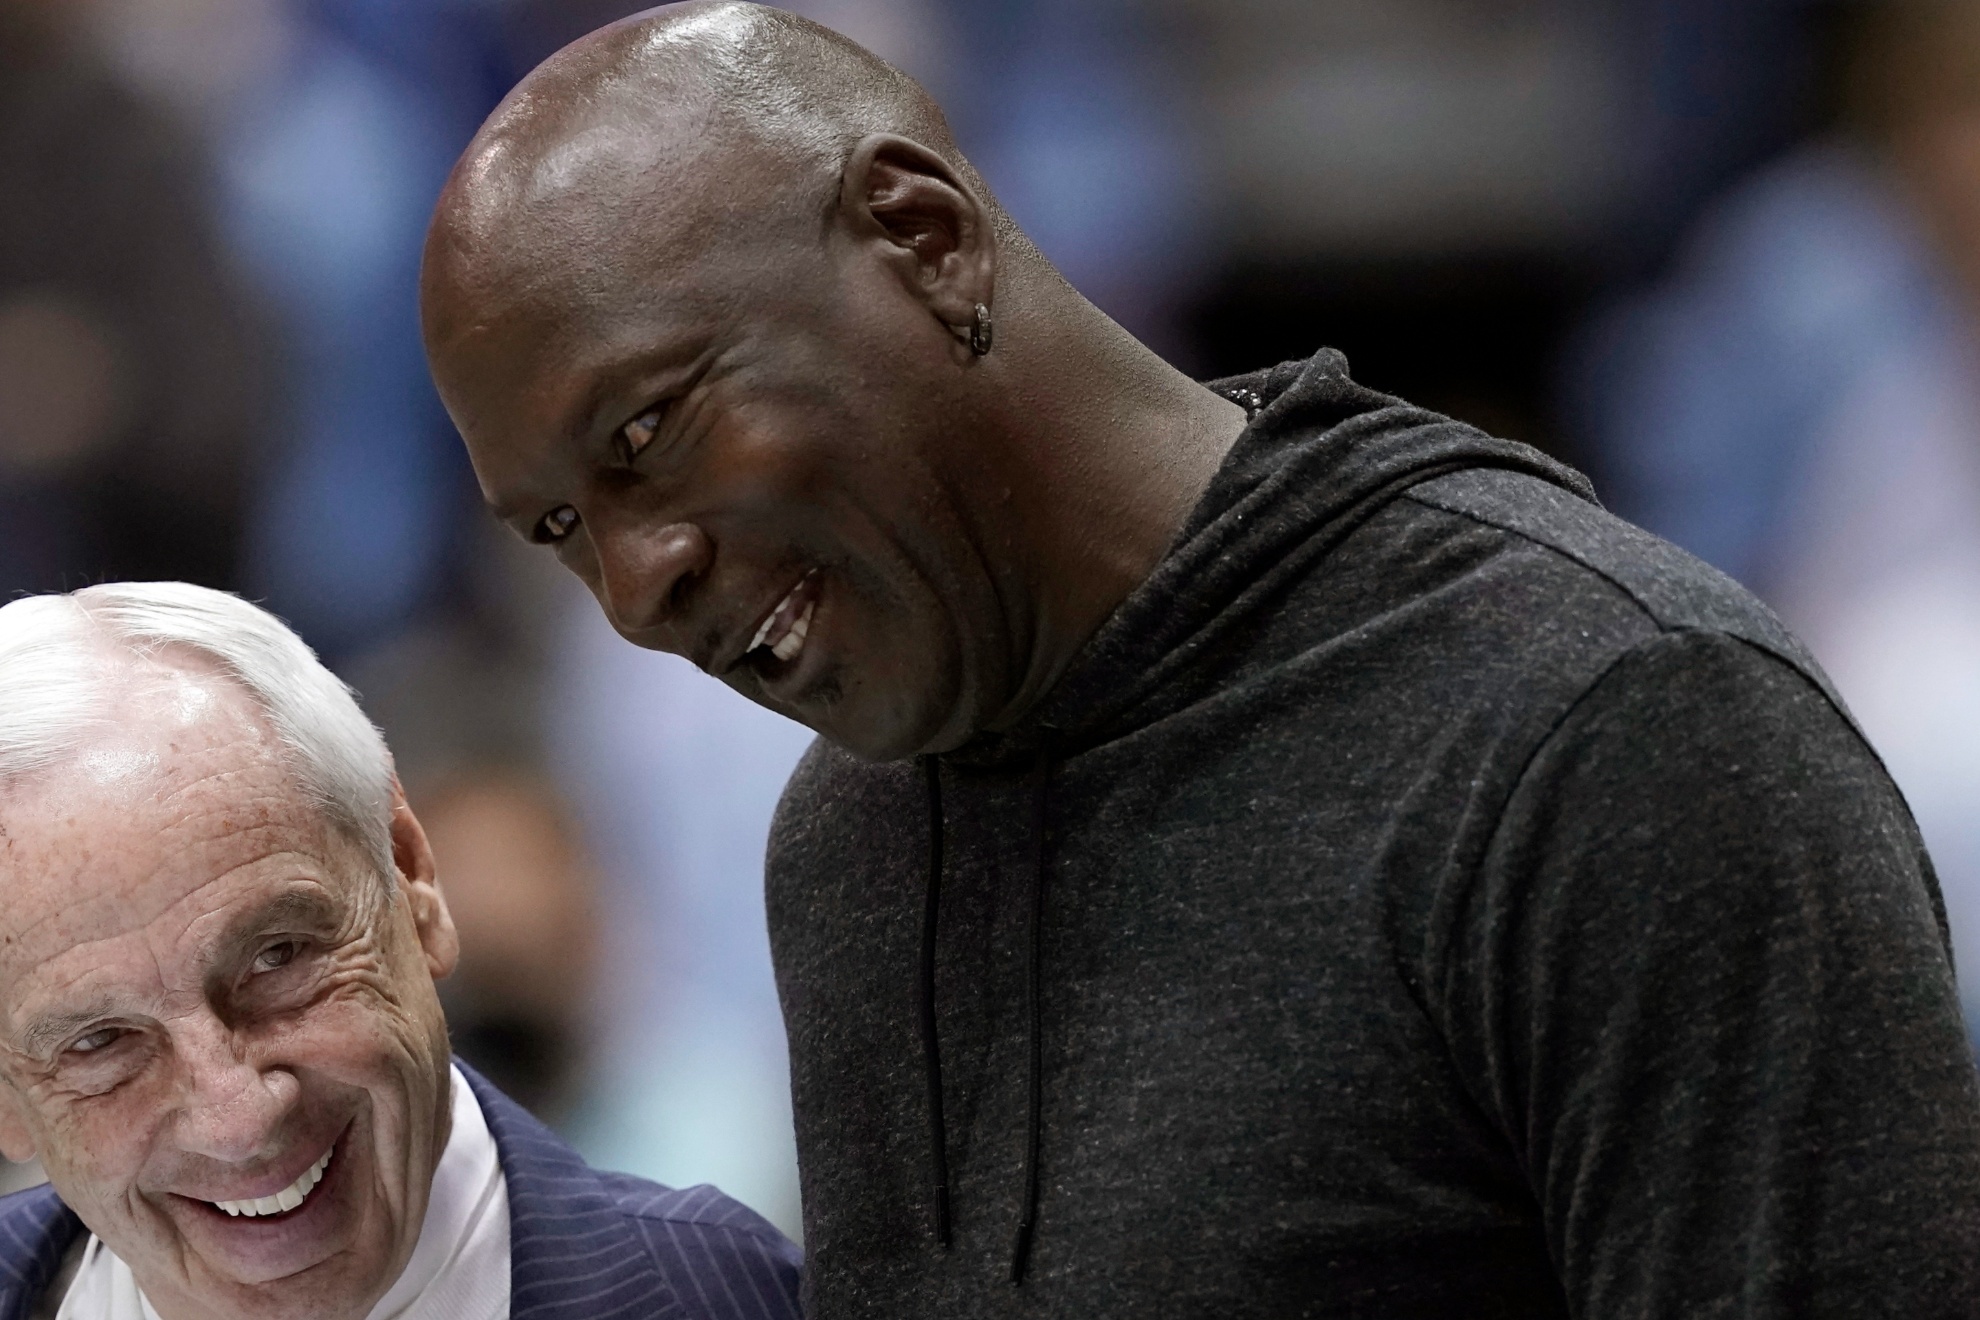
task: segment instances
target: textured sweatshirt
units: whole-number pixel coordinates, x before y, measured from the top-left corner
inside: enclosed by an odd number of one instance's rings
[[[1163,562],[1115,612],[1025,725],[924,762],[866,763],[821,741],[794,774],[773,828],[768,871],[771,936],[789,1031],[813,1318],[1150,1317],[1883,1317],[1971,1320],[1980,1315],[1980,1090],[1960,1020],[1937,886],[1906,806],[1816,665],[1763,607],[1724,576],[1601,510],[1580,477],[1539,454],[1354,385],[1336,354],[1219,384],[1255,414]]]

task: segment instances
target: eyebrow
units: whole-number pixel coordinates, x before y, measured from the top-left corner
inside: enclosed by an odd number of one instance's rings
[[[288,888],[267,901],[245,912],[225,929],[216,942],[216,963],[239,957],[253,943],[271,930],[284,927],[320,930],[334,925],[340,914],[340,906],[334,898],[314,888]]]
[[[609,408],[640,379],[657,375],[670,381],[663,404],[679,397],[683,387],[702,376],[713,359],[713,347],[704,340],[692,342],[692,353],[681,342],[648,346],[644,353],[598,373],[586,385],[565,416],[552,429],[558,443],[566,455],[591,455],[602,440],[608,443],[633,417],[618,418]],[[533,532],[545,514],[567,502],[546,502],[547,497],[528,496],[520,500],[498,502],[484,498],[492,516],[526,540],[534,540]]]
[[[592,382],[574,412],[564,438],[580,451],[596,443],[598,436],[613,437],[638,415],[620,416],[608,409],[623,406],[617,396],[627,393],[636,381],[659,382],[659,393],[665,396],[656,405],[663,407],[679,398],[684,390],[706,373],[714,355],[712,346],[703,339],[677,337],[673,344],[651,345],[638,361],[615,373],[608,372]],[[636,400],[629,406],[643,410],[655,405],[653,399]]]
[[[21,1049],[35,1057],[43,1057],[74,1032],[97,1021],[118,1016],[120,1011],[113,1001],[104,999],[85,1007],[48,1014],[36,1019],[21,1034]]]

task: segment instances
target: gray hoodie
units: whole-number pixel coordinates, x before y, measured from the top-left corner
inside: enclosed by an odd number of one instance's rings
[[[1937,888],[1905,805],[1811,659],[1758,602],[1713,570],[1600,510],[1581,477],[1531,451],[1352,384],[1338,354],[1218,384],[1255,415],[1164,562],[1116,612],[1026,726],[922,763],[872,764],[819,742],[793,776],[773,830],[767,878],[772,940],[790,1038],[813,1317],[971,1317],[1893,1317],[1950,1320],[1980,1317],[1980,1090],[1959,1017]]]

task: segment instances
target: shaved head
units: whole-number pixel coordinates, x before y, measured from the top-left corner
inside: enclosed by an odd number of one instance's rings
[[[940,107],[918,83],[846,38],[786,11],[730,0],[700,0],[634,15],[579,41],[545,62],[498,107],[468,149],[441,199],[427,254],[428,280],[467,280],[489,294],[564,304],[580,289],[602,304],[639,286],[629,275],[652,274],[695,260],[713,243],[763,240],[765,225],[790,226],[792,236],[814,237],[835,207],[845,163],[860,141],[874,134],[899,135],[945,158],[986,204],[1001,231],[1015,232],[958,149]],[[428,299],[429,331],[444,334],[447,304]]]
[[[444,191],[428,242],[421,298],[429,361],[492,509],[519,534],[554,549],[629,641],[682,655],[742,693],[865,756],[885,758],[958,746],[1034,703],[1105,615],[1153,566],[1243,419],[1240,411],[1182,378],[1075,294],[1007,218],[957,149],[941,110],[918,84],[853,43],[809,21],[756,4],[691,2],[633,17],[576,42],[526,78],[477,135]]]

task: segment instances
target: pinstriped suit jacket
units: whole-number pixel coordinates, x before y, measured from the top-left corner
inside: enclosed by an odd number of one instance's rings
[[[706,1186],[676,1191],[645,1180],[593,1170],[555,1135],[465,1065],[461,1066],[494,1134],[507,1184],[512,1238],[512,1320],[799,1320],[799,1251],[751,1210]],[[25,1320],[83,1226],[47,1186],[0,1198],[0,1320]]]

